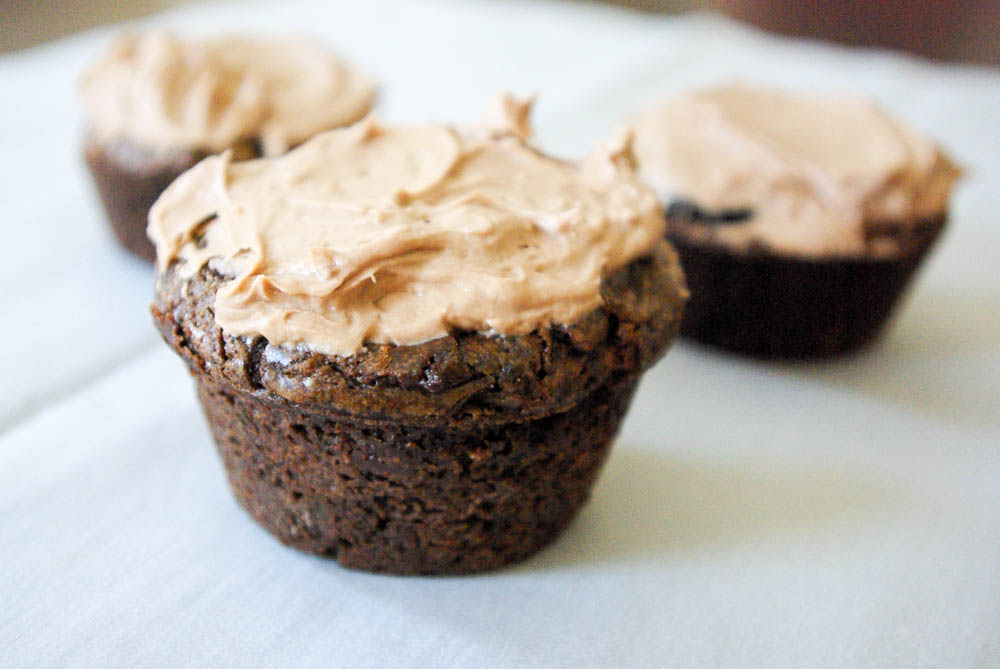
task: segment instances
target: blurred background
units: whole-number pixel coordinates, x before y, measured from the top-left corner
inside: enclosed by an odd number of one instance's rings
[[[691,11],[717,11],[776,33],[817,38],[846,44],[896,49],[939,60],[967,62],[1000,66],[1000,0],[741,0],[604,0],[604,4],[615,4],[650,13],[673,13]],[[28,47],[98,25],[141,17],[175,5],[207,1],[201,0],[0,0],[0,52],[9,52]]]

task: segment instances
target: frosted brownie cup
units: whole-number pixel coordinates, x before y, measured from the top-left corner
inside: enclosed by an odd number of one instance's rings
[[[81,90],[90,126],[84,154],[115,235],[122,245],[137,255],[152,260],[156,254],[145,233],[148,212],[155,199],[178,175],[209,154],[231,149],[233,160],[277,155],[321,131],[349,124],[369,113],[374,95],[372,84],[321,46],[301,40],[232,36],[201,40],[182,40],[163,32],[122,35],[83,76]]]
[[[282,157],[234,164],[229,154],[207,158],[173,183],[153,207],[148,228],[159,252],[153,315],[164,338],[188,364],[236,497],[253,518],[288,545],[335,559],[347,567],[399,573],[434,574],[476,572],[526,558],[559,533],[586,499],[642,373],[662,355],[676,332],[686,294],[678,261],[663,237],[663,216],[657,197],[634,175],[627,140],[595,152],[581,167],[551,159],[527,143],[526,106],[504,97],[476,130],[462,132],[439,125],[385,126],[372,119],[316,137]]]
[[[667,206],[667,236],[678,249],[692,294],[680,333],[701,342],[752,356],[793,358],[826,356],[858,348],[877,336],[920,263],[945,225],[951,189],[960,172],[931,140],[905,126],[868,101],[849,97],[814,97],[740,85],[732,85],[689,92],[643,113],[634,121],[635,151],[643,177],[660,192]]]

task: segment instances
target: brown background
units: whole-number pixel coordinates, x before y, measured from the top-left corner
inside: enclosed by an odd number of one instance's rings
[[[933,58],[1000,65],[1000,0],[926,0],[922,1],[854,0],[711,0],[704,2],[685,0],[610,0],[610,4],[618,4],[643,11],[669,13],[702,9],[717,10],[776,32],[822,38],[844,43],[900,49]],[[101,24],[143,16],[171,6],[200,0],[133,0],[129,2],[110,0],[0,0],[0,51],[9,52]]]

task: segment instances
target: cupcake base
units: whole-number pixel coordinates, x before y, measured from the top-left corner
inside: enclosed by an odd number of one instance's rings
[[[174,264],[158,275],[151,312],[164,340],[183,358],[195,380],[203,409],[237,500],[257,522],[289,546],[335,559],[350,568],[405,574],[459,574],[493,569],[520,560],[540,549],[563,529],[586,500],[625,414],[640,375],[665,353],[678,328],[686,294],[677,254],[663,241],[649,253],[606,277],[601,286],[603,304],[569,325],[539,329],[522,335],[496,336],[461,331],[417,344],[368,343],[352,356],[327,355],[300,347],[273,346],[264,338],[225,334],[215,321],[213,306],[218,289],[229,280],[206,264],[191,278],[183,278]]]
[[[104,145],[90,141],[85,148],[85,157],[112,230],[120,245],[140,258],[151,262],[155,261],[155,248],[146,235],[147,216],[150,208],[159,196],[178,176],[197,162],[204,155],[194,152],[182,151],[161,156],[139,148],[127,142]]]
[[[800,258],[761,252],[735,252],[690,241],[680,234],[667,234],[678,251],[691,294],[681,321],[680,335],[704,344],[753,357],[794,359],[819,358],[853,351],[871,342],[881,331],[918,267],[943,228],[943,219],[920,226],[908,233],[902,252],[895,258],[823,259]]]
[[[349,568],[400,574],[462,574],[492,569],[523,559],[543,547],[565,527],[585,501],[627,409],[638,378],[635,374],[601,386],[569,411],[538,419],[443,426],[407,425],[394,418],[374,419],[323,411],[242,391],[207,375],[197,375],[198,394],[238,501],[260,525],[290,547],[332,558]]]
[[[180,175],[209,154],[203,150],[178,150],[167,152],[156,152],[123,140],[104,144],[93,141],[87,143],[84,154],[113,233],[121,246],[140,258],[154,263],[156,257],[155,247],[146,235],[149,210],[163,191]],[[261,156],[261,147],[255,139],[241,139],[229,148],[234,160],[249,160]]]

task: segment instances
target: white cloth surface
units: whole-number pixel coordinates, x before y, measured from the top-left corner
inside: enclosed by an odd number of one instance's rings
[[[0,663],[5,667],[121,666],[428,667],[767,666],[1000,667],[1000,281],[997,215],[1000,193],[1000,72],[768,37],[711,16],[659,18],[582,4],[377,1],[196,5],[144,22],[190,32],[229,30],[308,32],[328,41],[382,83],[378,111],[387,120],[469,120],[498,89],[540,93],[535,117],[541,146],[574,157],[638,107],[686,86],[741,78],[804,89],[861,91],[940,139],[969,170],[952,207],[952,223],[885,338],[861,355],[824,363],[788,365],[751,362],[679,344],[647,376],[590,503],[561,539],[532,560],[497,573],[461,578],[402,578],[356,573],[282,547],[251,521],[233,502],[182,363],[157,338],[149,319],[150,270],[114,247],[80,156],[83,123],[74,82],[115,30],[100,30],[0,60],[0,199],[4,206],[0,252]]]

